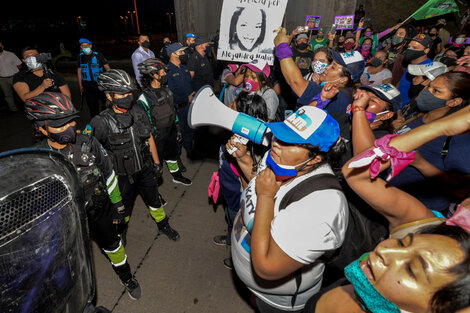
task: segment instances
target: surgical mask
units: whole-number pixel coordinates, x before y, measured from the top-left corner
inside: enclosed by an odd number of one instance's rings
[[[392,45],[398,45],[402,43],[404,39],[404,37],[399,37],[401,36],[394,35],[392,38]]]
[[[245,89],[249,92],[258,90],[260,86],[259,83],[250,79],[244,79]]]
[[[34,56],[33,56],[25,59],[25,62],[28,68],[32,70],[37,70],[41,68],[42,67],[42,63],[38,62]]]
[[[354,48],[355,44],[354,42],[348,42],[343,45],[343,46],[345,50],[352,50]]]
[[[369,64],[373,67],[380,67],[383,63],[383,61],[379,58],[376,57],[372,58]]]
[[[403,54],[404,56],[404,60],[405,62],[409,62],[413,60],[417,59],[425,55],[426,53],[422,50],[417,50],[409,49],[409,48],[405,50]]]
[[[114,103],[117,107],[128,110],[129,109],[132,107],[134,99],[133,95],[129,95],[124,98],[118,99],[114,98],[113,101],[113,105]]]
[[[150,42],[146,40],[147,41],[142,42],[141,45],[143,47],[148,49],[150,46]]]
[[[305,164],[312,160],[310,159],[306,160],[306,161],[294,166],[277,164],[272,158],[271,155],[271,150],[270,150],[266,153],[268,153],[266,161],[266,165],[273,171],[276,177],[276,181],[284,181],[298,175],[298,172],[296,168]]]
[[[370,50],[372,46],[367,44],[366,45],[362,45],[362,49],[366,51],[370,51]]]
[[[322,74],[325,70],[328,65],[329,64],[318,61],[315,61],[313,62],[312,63],[312,68],[314,72],[318,74]]]
[[[305,50],[308,46],[308,44],[306,43],[299,43],[301,44],[297,44],[297,48],[300,50]]]
[[[54,133],[48,132],[48,136],[51,140],[60,144],[66,144],[75,142],[76,134],[75,128],[73,126],[69,126],[66,130],[60,133]]]
[[[438,61],[444,64],[449,67],[450,66],[451,66],[455,65],[457,60],[453,58],[445,56],[443,57]]]
[[[466,38],[465,38],[459,37],[461,38],[456,38],[455,41],[456,44],[462,44],[464,43]]]
[[[91,48],[82,48],[82,51],[86,54],[92,53],[91,52]]]
[[[366,253],[357,260],[346,266],[344,270],[346,278],[350,281],[354,288],[356,294],[360,301],[361,305],[371,312],[376,313],[400,313],[401,311],[396,305],[392,303],[376,290],[372,283],[368,280],[361,267],[360,262],[366,261],[370,253]]]
[[[420,111],[425,112],[431,111],[438,108],[445,107],[447,102],[447,100],[438,98],[431,94],[431,93],[428,89],[424,89],[418,96],[416,102],[417,102],[417,106]]]
[[[178,56],[181,63],[186,64],[188,60],[188,56],[187,54],[183,54]]]
[[[168,79],[167,75],[164,75],[159,77],[161,78],[157,80],[162,84],[166,84],[168,80]]]
[[[365,37],[372,37],[373,33],[370,31],[364,33]]]

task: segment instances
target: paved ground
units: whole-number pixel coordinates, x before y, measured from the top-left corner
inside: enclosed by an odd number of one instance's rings
[[[249,292],[238,283],[233,273],[223,266],[222,260],[229,256],[229,248],[217,246],[211,242],[213,236],[225,233],[227,228],[222,207],[214,208],[208,203],[207,188],[212,172],[217,169],[216,147],[212,146],[206,159],[192,163],[183,158],[188,168],[187,176],[193,180],[193,185],[189,187],[174,184],[169,173],[165,170],[164,179],[160,191],[169,204],[165,208],[173,227],[179,231],[182,239],[178,242],[172,242],[165,236],[159,236],[156,225],[150,217],[140,197],[137,198],[132,219],[130,223],[126,250],[129,262],[142,287],[143,295],[139,301],[131,300],[124,291],[105,256],[101,253],[97,246],[93,244],[97,291],[97,305],[101,305],[117,313],[131,313],[160,312],[164,313],[201,312],[255,312],[249,303]],[[22,111],[15,113],[7,112],[4,107],[0,109],[0,152],[32,145],[31,125]],[[68,77],[74,102],[78,101],[78,91],[73,77]],[[83,126],[88,118],[88,113],[85,108],[78,125]],[[214,140],[207,140],[212,133],[206,133],[205,141],[213,144]]]

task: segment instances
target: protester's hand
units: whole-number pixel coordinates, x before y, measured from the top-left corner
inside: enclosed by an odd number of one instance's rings
[[[338,93],[339,91],[339,89],[335,83],[327,83],[323,88],[321,92],[321,97],[322,101],[326,101],[326,100],[334,98]]]
[[[296,27],[295,27],[293,31],[291,33],[291,37],[298,36],[296,35],[300,34],[299,30],[298,29],[303,26],[298,26]]]
[[[281,185],[281,182],[276,181],[276,177],[274,173],[270,168],[266,168],[257,175],[256,182],[256,189],[257,197],[264,196],[273,198],[275,196]]]
[[[363,28],[364,24],[364,19],[366,18],[362,17],[364,18],[361,18],[358,24],[358,28]]]
[[[84,87],[81,85],[79,85],[79,89],[80,93],[83,93],[84,91]]]
[[[235,141],[236,135],[233,135],[228,141],[226,145],[226,149],[229,150],[233,149],[235,147],[238,149],[233,152],[232,156],[238,159],[243,158],[247,153],[247,146]]]
[[[320,79],[320,75],[317,73],[313,73],[310,80],[313,82],[318,83],[316,84],[320,84],[321,83]]]
[[[396,114],[396,119],[392,121],[392,126],[395,132],[402,128],[405,124],[405,119],[402,115],[401,110],[398,110]]]
[[[470,65],[470,56],[464,56],[460,58],[459,58],[456,63],[459,65],[465,66]]]
[[[336,30],[335,33],[332,34],[331,32],[328,32],[328,41],[332,42],[333,41],[334,41],[336,34]]]
[[[46,89],[52,86],[53,84],[53,80],[49,78],[46,78],[46,80],[45,78],[41,84],[41,86],[45,89]]]
[[[176,139],[178,143],[181,143],[182,141],[182,136],[183,138],[181,128],[179,124],[180,123],[176,123]]]
[[[367,108],[370,98],[365,90],[358,89],[354,95],[353,98],[354,100],[352,104],[352,108],[357,107]]]
[[[370,83],[368,75],[365,73],[363,73],[360,77],[360,81],[361,85],[369,85],[371,82]]]
[[[275,36],[274,42],[275,46],[277,46],[281,43],[285,43],[289,44],[289,39],[286,33],[286,29],[282,27],[281,27],[278,32],[276,38]]]
[[[163,165],[162,167],[161,163],[154,163],[154,172],[155,178],[159,179],[160,178],[163,176]]]

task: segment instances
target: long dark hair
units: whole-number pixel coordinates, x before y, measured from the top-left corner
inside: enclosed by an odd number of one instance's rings
[[[241,112],[259,119],[263,121],[268,121],[268,115],[267,106],[265,100],[260,96],[256,94],[251,94],[243,90],[239,95],[236,100],[236,107],[238,112]]]
[[[341,168],[342,164],[341,163],[341,159],[343,155],[346,151],[346,143],[341,137],[330,149],[328,152],[322,151],[319,146],[314,146],[310,144],[300,144],[300,146],[306,148],[308,151],[308,157],[313,160],[317,156],[321,156],[322,161],[304,169],[308,172],[306,173],[311,172],[319,167],[324,164],[329,164],[333,169],[337,168]]]
[[[243,7],[238,7],[232,16],[230,24],[229,34],[229,45],[232,50],[237,43],[250,52],[260,45],[264,41],[266,30],[266,14],[264,10],[260,9],[262,16],[262,20],[261,31],[260,35],[251,49],[247,49],[242,45],[240,39],[239,41],[238,35],[236,31],[236,27],[241,14],[246,9]]]
[[[256,72],[252,70],[251,70],[256,76],[258,81],[260,85],[260,91],[266,87],[271,88],[273,88],[272,82],[271,82],[270,78],[266,76],[263,72]],[[244,80],[246,77],[246,71],[244,74]]]
[[[464,230],[457,226],[451,226],[444,223],[435,226],[430,226],[420,231],[421,234],[433,234],[445,236],[455,240],[459,244],[465,255],[464,260],[457,265],[449,269],[448,272],[456,276],[455,280],[447,284],[435,292],[431,299],[431,311],[434,313],[441,313],[456,312],[469,306],[470,304],[470,235]]]

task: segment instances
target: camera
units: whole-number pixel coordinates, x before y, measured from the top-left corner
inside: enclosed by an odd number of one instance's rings
[[[303,32],[307,32],[308,30],[308,26],[300,26],[297,28],[297,32],[301,33]]]
[[[332,26],[330,30],[331,35],[332,34],[335,34],[336,30],[336,24],[332,24]]]
[[[51,54],[52,53],[40,53],[36,55],[35,54],[36,61],[39,63],[46,63],[52,59]]]

